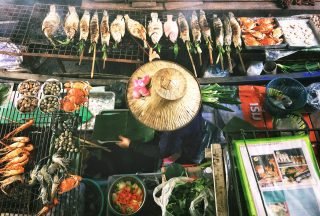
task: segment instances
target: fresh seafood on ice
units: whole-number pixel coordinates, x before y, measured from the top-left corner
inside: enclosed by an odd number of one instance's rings
[[[128,14],[124,15],[124,16],[127,29],[131,35],[137,38],[142,40],[144,43],[144,47],[147,48],[148,46],[146,39],[146,30],[143,25],[139,23],[140,22],[134,20],[130,18]]]
[[[167,15],[167,20],[164,24],[163,28],[165,36],[169,38],[169,39],[174,45],[174,52],[175,58],[177,57],[179,48],[177,42],[176,44],[179,33],[179,30],[178,25],[176,21],[173,21],[173,15]]]
[[[89,34],[90,16],[90,12],[87,10],[85,10],[83,15],[80,21],[80,36],[79,40],[78,51],[80,55],[79,65],[81,65],[81,63],[84,51],[85,46],[85,42],[87,41]]]
[[[163,34],[163,27],[161,22],[159,18],[158,17],[158,13],[151,13],[151,22],[150,20],[147,28],[148,32],[148,36],[151,38],[152,42],[158,49],[158,51],[160,51],[160,47],[159,44],[158,44]]]
[[[67,38],[65,41],[61,42],[59,42],[63,45],[67,45],[71,42],[73,41],[75,35],[78,30],[79,26],[79,17],[74,6],[69,6],[68,9],[69,10],[67,15],[66,16],[64,26],[64,30],[66,34]]]
[[[202,34],[206,43],[208,47],[209,53],[209,58],[211,66],[213,63],[213,57],[212,50],[213,52],[212,43],[213,43],[211,34],[211,30],[207,21],[205,13],[203,10],[200,10],[199,22]]]
[[[43,21],[42,26],[42,30],[45,35],[49,40],[51,44],[55,47],[56,47],[56,45],[54,41],[54,35],[58,29],[60,24],[60,18],[57,12],[56,11],[56,6],[54,5],[50,5],[50,10],[49,12]]]
[[[121,15],[117,15],[115,20],[111,23],[110,29],[111,35],[114,40],[116,44],[120,43],[122,38],[124,37],[125,33],[125,24],[124,17]]]
[[[213,26],[215,34],[216,40],[216,45],[218,49],[218,54],[216,62],[217,63],[218,63],[220,59],[220,62],[222,71],[224,71],[223,56],[224,51],[223,47],[224,43],[224,34],[223,25],[221,20],[215,13],[213,16]]]
[[[232,30],[232,40],[235,48],[236,48],[242,68],[242,69],[245,74],[246,70],[245,67],[241,54],[242,45],[241,36],[241,29],[239,24],[235,18],[233,13],[231,12],[230,11],[228,15],[229,17]]]
[[[102,55],[103,63],[103,68],[105,68],[105,64],[107,57],[107,47],[109,46],[110,36],[109,20],[109,16],[106,10],[103,11],[103,16],[101,22],[100,28],[101,36],[101,40],[103,56]]]
[[[224,40],[225,50],[227,55],[228,63],[228,69],[230,73],[233,73],[233,70],[231,57],[231,53],[232,35],[232,30],[229,18],[225,16],[224,17],[223,21],[224,27]]]
[[[191,45],[189,33],[189,28],[188,23],[185,17],[182,13],[179,13],[178,20],[177,20],[179,28],[180,34],[180,38],[182,39],[186,46],[189,56],[193,69],[195,75],[197,78],[197,74],[194,62],[190,52],[191,48]]]
[[[98,42],[99,36],[99,22],[97,10],[92,17],[90,24],[90,31],[91,43],[89,51],[90,54],[93,49],[93,56],[91,72],[91,78],[93,78],[94,74],[95,61],[96,55],[96,47]]]
[[[199,56],[199,64],[202,65],[202,51],[200,46],[201,40],[201,29],[199,24],[198,17],[196,11],[193,11],[191,19],[191,30],[193,38],[193,42],[197,52]]]

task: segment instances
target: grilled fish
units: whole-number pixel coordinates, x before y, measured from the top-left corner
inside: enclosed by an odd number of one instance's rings
[[[111,35],[116,43],[117,44],[121,42],[122,37],[124,37],[125,33],[125,23],[124,19],[122,15],[117,15],[116,19],[111,23],[111,27],[110,28]]]
[[[201,30],[202,36],[203,36],[206,43],[208,47],[209,53],[210,64],[212,65],[213,64],[212,45],[212,41],[211,30],[207,21],[205,13],[203,10],[200,10],[199,22]]]
[[[49,12],[43,21],[42,26],[42,30],[45,35],[49,40],[51,44],[55,47],[56,45],[53,39],[54,34],[55,34],[59,27],[60,23],[60,18],[57,12],[56,13],[56,9],[55,5],[50,5],[50,10]]]
[[[103,15],[103,16],[100,27],[101,36],[101,40],[103,56],[102,55],[103,63],[103,68],[105,68],[105,64],[107,57],[107,46],[109,46],[110,36],[109,20],[109,16],[106,10],[104,10]]]
[[[231,24],[232,32],[232,40],[235,47],[241,49],[242,44],[241,37],[241,30],[240,26],[238,22],[235,18],[233,13],[231,12],[229,12],[230,26]]]
[[[193,11],[191,19],[191,28],[193,39],[194,44],[196,48],[197,52],[199,56],[199,60],[201,66],[202,64],[202,60],[201,55],[202,51],[200,46],[201,40],[201,31],[197,15],[196,11]]]
[[[80,55],[79,65],[81,65],[83,55],[85,46],[85,43],[88,38],[89,34],[90,16],[90,12],[87,10],[85,10],[83,15],[80,21],[80,36],[79,40],[78,51]]]
[[[179,27],[180,33],[180,37],[183,41],[185,43],[188,41],[190,41],[189,31],[189,27],[187,21],[185,17],[182,13],[179,13],[178,20],[177,20]]]
[[[79,17],[76,11],[76,8],[72,6],[69,6],[68,8],[69,10],[68,14],[66,16],[64,26],[64,30],[67,36],[67,40],[62,44],[69,44],[73,39],[75,35],[78,30],[79,24]]]
[[[216,63],[220,60],[222,70],[224,70],[223,59],[223,55],[224,51],[223,47],[224,39],[224,34],[223,25],[221,20],[215,13],[213,16],[213,26],[215,34],[215,39],[218,50],[219,51]]]
[[[93,50],[93,59],[91,73],[91,78],[93,78],[94,72],[95,61],[96,55],[96,46],[98,42],[99,36],[99,22],[98,15],[97,11],[96,11],[93,16],[90,23],[90,29],[91,47],[90,45],[89,53]]]
[[[177,20],[179,28],[180,33],[180,37],[183,41],[185,43],[190,60],[192,65],[195,76],[197,77],[197,74],[194,62],[192,56],[190,52],[191,47],[190,40],[189,31],[189,27],[187,21],[185,17],[182,13],[179,13],[178,20]]]
[[[166,37],[169,37],[169,40],[173,43],[175,43],[176,42],[178,37],[179,31],[178,25],[176,21],[173,21],[173,15],[167,15],[167,20],[164,24],[164,33]]]
[[[224,40],[225,50],[227,55],[228,61],[228,69],[231,74],[233,72],[232,65],[231,56],[230,56],[232,40],[232,30],[230,22],[230,19],[228,17],[224,16],[224,20],[223,21],[225,33]]]
[[[109,16],[107,11],[105,10],[104,10],[102,19],[100,27],[101,35],[101,41],[102,45],[107,44],[105,45],[109,46],[110,36],[109,20]]]
[[[154,44],[158,44],[163,34],[163,29],[162,24],[159,18],[158,17],[158,13],[151,13],[151,20],[148,25],[148,35],[151,39],[153,43]]]
[[[146,48],[148,47],[146,39],[146,30],[143,25],[139,23],[140,22],[134,20],[130,18],[128,14],[124,15],[126,26],[130,34],[135,37],[142,40],[144,43],[144,47]]]

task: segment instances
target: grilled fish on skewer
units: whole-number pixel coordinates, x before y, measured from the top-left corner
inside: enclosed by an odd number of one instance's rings
[[[79,65],[81,65],[81,63],[84,51],[85,45],[86,40],[87,40],[89,35],[90,17],[90,12],[87,10],[85,10],[83,15],[80,21],[80,33],[79,46],[78,51],[80,55],[80,58]]]
[[[246,71],[243,60],[242,61],[241,50],[242,43],[241,38],[241,29],[239,24],[235,18],[233,13],[231,12],[229,12],[229,17],[232,30],[232,39],[234,46],[237,50],[237,53],[239,57],[243,71],[246,72]]]
[[[146,30],[143,25],[139,23],[140,22],[134,20],[130,18],[128,14],[124,15],[124,16],[127,28],[130,34],[135,37],[142,40],[144,43],[144,47],[147,48],[148,46],[146,39]]]
[[[229,18],[225,16],[224,17],[224,22],[223,20],[225,33],[224,37],[224,41],[225,49],[227,55],[228,61],[228,69],[230,73],[233,73],[232,63],[230,53],[231,53],[232,35],[232,30]]]
[[[116,19],[111,23],[110,29],[111,35],[116,43],[117,44],[121,42],[122,37],[124,37],[125,33],[125,23],[124,19],[122,15],[117,15]]]
[[[165,22],[163,27],[165,36],[169,38],[169,39],[174,45],[174,54],[176,58],[178,54],[178,50],[179,48],[177,43],[178,33],[179,35],[179,30],[178,25],[176,21],[173,21],[173,15],[167,15],[167,21]]]
[[[109,16],[106,10],[104,10],[102,19],[100,27],[101,36],[101,40],[103,56],[102,55],[103,63],[103,68],[105,68],[105,64],[107,57],[107,46],[109,46],[110,36],[109,20]]]
[[[90,23],[90,31],[91,45],[89,50],[89,54],[93,48],[93,57],[91,73],[91,78],[93,78],[94,72],[95,61],[96,55],[96,46],[98,42],[99,36],[99,22],[98,15],[97,11],[96,11],[93,16]]]
[[[209,53],[210,64],[212,65],[213,64],[213,60],[212,49],[213,51],[212,44],[213,40],[212,42],[211,30],[207,21],[205,13],[203,10],[200,10],[199,22],[202,34],[206,43],[208,47]]]
[[[193,39],[194,44],[196,48],[196,50],[199,56],[199,62],[201,66],[202,64],[202,51],[200,46],[201,40],[201,31],[197,15],[196,11],[193,11],[191,19],[191,27]]]
[[[224,50],[223,48],[224,38],[224,34],[223,25],[221,20],[215,13],[213,16],[213,26],[215,34],[216,40],[216,45],[218,49],[218,54],[216,64],[220,60],[221,67],[224,72],[223,57]]]
[[[190,52],[191,46],[190,38],[189,33],[189,27],[187,21],[185,17],[182,13],[179,13],[178,19],[177,23],[178,22],[180,33],[180,38],[182,39],[186,46],[189,56],[194,72],[194,73],[197,78],[197,74],[193,59]]]
[[[158,48],[158,52],[160,52],[160,48],[159,44],[158,44],[163,34],[163,29],[162,24],[159,18],[158,17],[158,13],[151,13],[151,19],[153,19],[149,22],[147,30],[148,30],[148,36],[151,38],[152,42],[155,46],[155,48]]]
[[[67,15],[66,16],[64,26],[64,30],[67,36],[67,39],[64,41],[63,42],[59,41],[60,44],[64,45],[68,45],[73,39],[75,35],[78,30],[79,24],[79,17],[76,11],[76,8],[72,6],[69,6],[68,9],[69,11]]]
[[[53,39],[54,34],[55,34],[59,27],[60,23],[60,18],[57,12],[56,13],[56,9],[55,5],[50,5],[50,10],[49,12],[43,21],[42,26],[42,30],[45,35],[49,40],[51,44],[55,47],[56,45]]]

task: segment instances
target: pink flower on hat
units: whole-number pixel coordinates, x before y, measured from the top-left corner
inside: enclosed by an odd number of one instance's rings
[[[135,79],[134,82],[133,98],[138,99],[140,99],[142,97],[150,96],[151,93],[149,89],[150,88],[149,86],[151,79],[149,75],[147,75],[142,78]]]

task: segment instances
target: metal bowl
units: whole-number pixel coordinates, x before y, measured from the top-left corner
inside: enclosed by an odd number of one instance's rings
[[[139,212],[140,212],[142,208],[144,205],[146,198],[146,190],[145,186],[141,180],[138,177],[134,176],[124,176],[117,179],[113,182],[109,188],[108,193],[108,200],[107,198],[108,205],[113,214],[117,215],[118,216],[124,216],[135,215]],[[115,190],[116,186],[120,181],[130,181],[132,184],[135,183],[140,187],[143,193],[143,197],[142,202],[139,209],[135,212],[130,214],[122,214],[122,213],[117,211],[114,207],[114,205],[112,202],[112,195]]]

